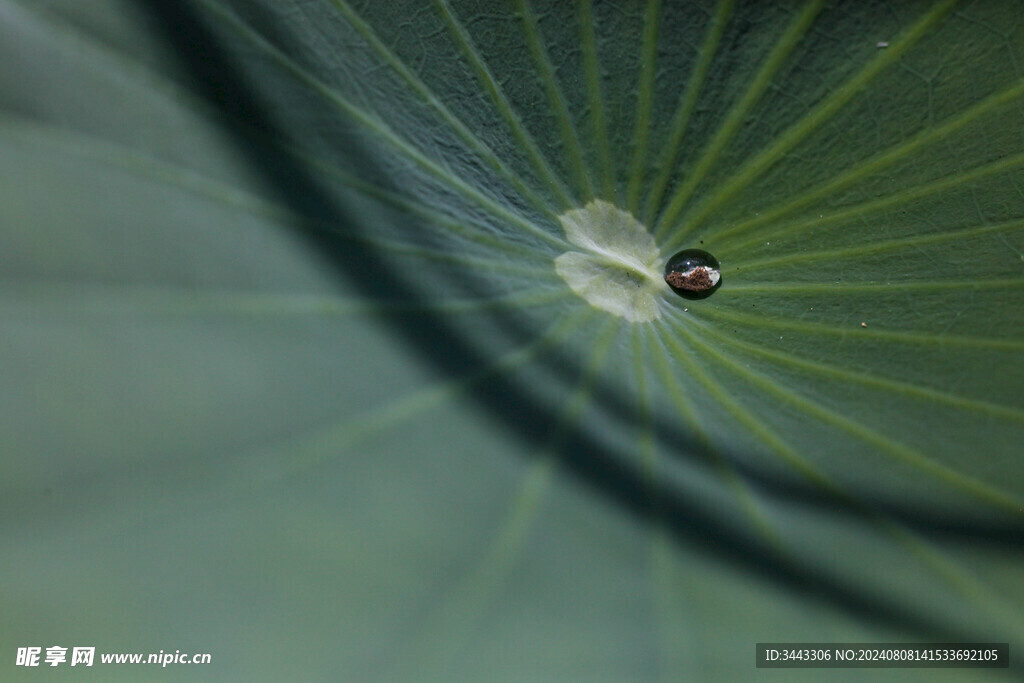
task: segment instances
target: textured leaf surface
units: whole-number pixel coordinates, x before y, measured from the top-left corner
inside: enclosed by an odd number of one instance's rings
[[[990,640],[1023,647],[1024,405],[1024,25],[1011,2],[429,2],[195,0],[166,10],[160,3],[3,0],[0,4],[0,184],[2,515],[3,639],[9,646],[94,645],[102,652],[211,652],[210,677],[447,680],[752,679],[755,641]],[[654,238],[661,256],[699,246],[722,262],[723,286],[701,302],[659,293],[661,318],[636,324],[588,305],[555,272],[555,258],[574,249],[557,217],[599,199],[633,214]],[[138,669],[97,668],[95,676],[139,680]],[[159,672],[194,680],[195,668]]]

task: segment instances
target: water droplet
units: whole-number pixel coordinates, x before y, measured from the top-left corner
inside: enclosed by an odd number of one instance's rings
[[[707,297],[717,290],[721,283],[720,265],[716,258],[704,250],[697,249],[688,249],[676,253],[667,263],[665,269],[665,280],[676,293],[687,299],[702,299]]]

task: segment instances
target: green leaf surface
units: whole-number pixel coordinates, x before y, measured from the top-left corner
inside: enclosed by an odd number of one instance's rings
[[[1024,19],[1013,2],[470,1],[258,1],[0,0],[0,391],[3,641],[8,647],[95,646],[98,652],[211,652],[212,665],[145,668],[96,664],[82,679],[537,680],[821,680],[820,672],[755,670],[755,642],[1009,642],[1017,671],[1024,642],[1024,458]],[[723,284],[710,298],[691,302],[654,287],[659,314],[635,323],[579,297],[556,272],[555,259],[586,241],[558,218],[597,199],[631,213],[653,237],[663,260],[682,248],[704,248],[721,261]],[[973,680],[971,670],[889,670],[907,680]],[[644,235],[630,231],[594,230],[625,251]],[[628,265],[610,276],[612,289],[630,281]]]

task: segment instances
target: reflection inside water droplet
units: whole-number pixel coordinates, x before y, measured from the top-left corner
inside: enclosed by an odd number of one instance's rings
[[[708,252],[698,249],[687,249],[677,253],[666,263],[664,279],[674,292],[686,299],[702,299],[708,297],[717,290],[721,283],[721,275],[719,262]]]

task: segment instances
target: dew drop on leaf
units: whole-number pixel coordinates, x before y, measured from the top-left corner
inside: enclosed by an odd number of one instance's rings
[[[716,258],[709,253],[699,249],[687,249],[677,253],[666,263],[664,279],[674,292],[687,299],[702,299],[708,297],[717,290],[721,283],[720,265]]]

